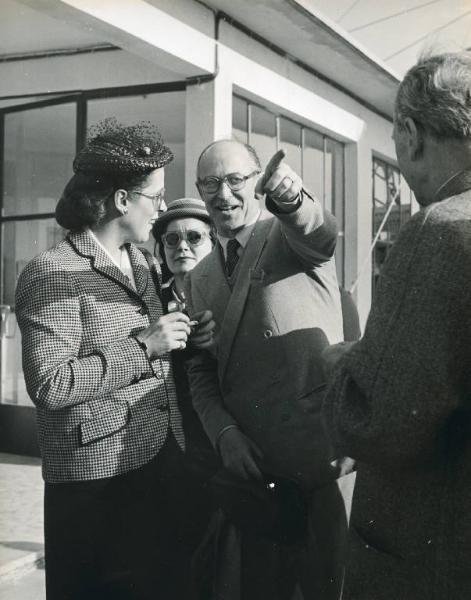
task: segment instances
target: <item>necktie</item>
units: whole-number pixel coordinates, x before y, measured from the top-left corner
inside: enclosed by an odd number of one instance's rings
[[[240,245],[237,239],[233,238],[228,241],[227,247],[226,268],[226,272],[229,277],[231,276],[236,266],[239,259],[238,250]]]

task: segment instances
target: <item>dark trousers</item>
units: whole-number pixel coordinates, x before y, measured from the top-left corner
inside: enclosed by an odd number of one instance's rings
[[[349,479],[342,487],[336,480],[306,495],[307,520],[305,524],[305,535],[302,539],[285,542],[267,532],[260,532],[256,522],[250,523],[249,515],[245,514],[250,507],[247,501],[238,514],[231,502],[225,501],[213,520],[205,542],[200,548],[195,558],[199,561],[200,572],[207,575],[206,580],[201,577],[198,600],[295,600],[339,600],[341,595],[348,529],[347,517],[350,509],[350,502],[354,479]],[[233,487],[234,502],[245,500]],[[258,510],[258,520],[262,518]]]
[[[190,516],[189,492],[183,465],[183,454],[171,433],[159,454],[151,462],[136,470],[112,478],[82,482],[45,484],[46,600],[178,600],[186,598],[193,541],[188,539],[185,531]]]

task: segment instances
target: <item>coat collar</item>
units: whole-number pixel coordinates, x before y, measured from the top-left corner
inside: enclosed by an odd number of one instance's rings
[[[126,244],[129,254],[135,280],[136,288],[135,291],[129,280],[113,262],[110,258],[87,232],[84,231],[76,233],[69,233],[66,238],[76,251],[80,255],[90,260],[92,269],[98,272],[107,278],[116,282],[130,293],[139,296],[141,299],[146,290],[149,283],[149,268],[146,260],[143,254],[137,247],[132,244]]]
[[[456,173],[442,184],[435,193],[433,202],[437,202],[453,196],[458,195],[470,189],[471,189],[471,170],[465,169]]]

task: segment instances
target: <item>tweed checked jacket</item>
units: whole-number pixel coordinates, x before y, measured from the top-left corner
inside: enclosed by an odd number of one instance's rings
[[[133,245],[128,245],[136,286],[136,290],[87,232],[69,235],[52,249],[36,257],[26,266],[19,279],[16,294],[16,312],[22,335],[24,374],[28,392],[37,409],[38,433],[43,462],[43,477],[49,482],[88,480],[113,476],[139,467],[152,459],[163,445],[170,427],[180,445],[184,447],[181,416],[177,406],[170,354],[150,362],[133,336],[161,316],[162,310],[146,259],[141,251]]]
[[[301,479],[310,486],[335,476],[330,467],[330,447],[320,420],[320,409],[325,387],[325,379],[319,355],[328,344],[343,340],[341,304],[334,257],[337,230],[335,219],[328,213],[323,215],[321,205],[306,195],[298,210],[288,214],[277,213],[273,203],[267,202],[267,207],[276,215],[263,215],[255,225],[235,272],[236,279],[232,292],[225,274],[222,256],[219,245],[189,273],[187,300],[194,311],[212,309],[217,326],[213,353],[200,353],[190,362],[189,375],[194,404],[209,437],[215,445],[222,430],[227,426],[237,424],[261,449],[265,457],[267,472]]]
[[[346,454],[357,460],[357,477],[352,509],[350,550],[343,599],[348,600],[463,600],[471,597],[471,191],[471,172],[467,172],[448,186],[447,198],[418,212],[402,230],[385,264],[364,336],[340,361],[325,402],[325,418],[339,454]]]

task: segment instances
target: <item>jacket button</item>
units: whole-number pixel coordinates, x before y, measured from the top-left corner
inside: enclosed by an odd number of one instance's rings
[[[168,411],[169,409],[169,404],[164,404],[166,405],[160,405],[158,408],[159,411],[164,412]]]
[[[144,306],[144,305],[140,307],[138,311],[142,316],[149,314],[149,311],[147,307],[147,306]]]
[[[265,329],[263,336],[264,334],[264,337],[268,339],[269,338],[273,336],[273,332],[269,329],[267,329],[266,331]]]

